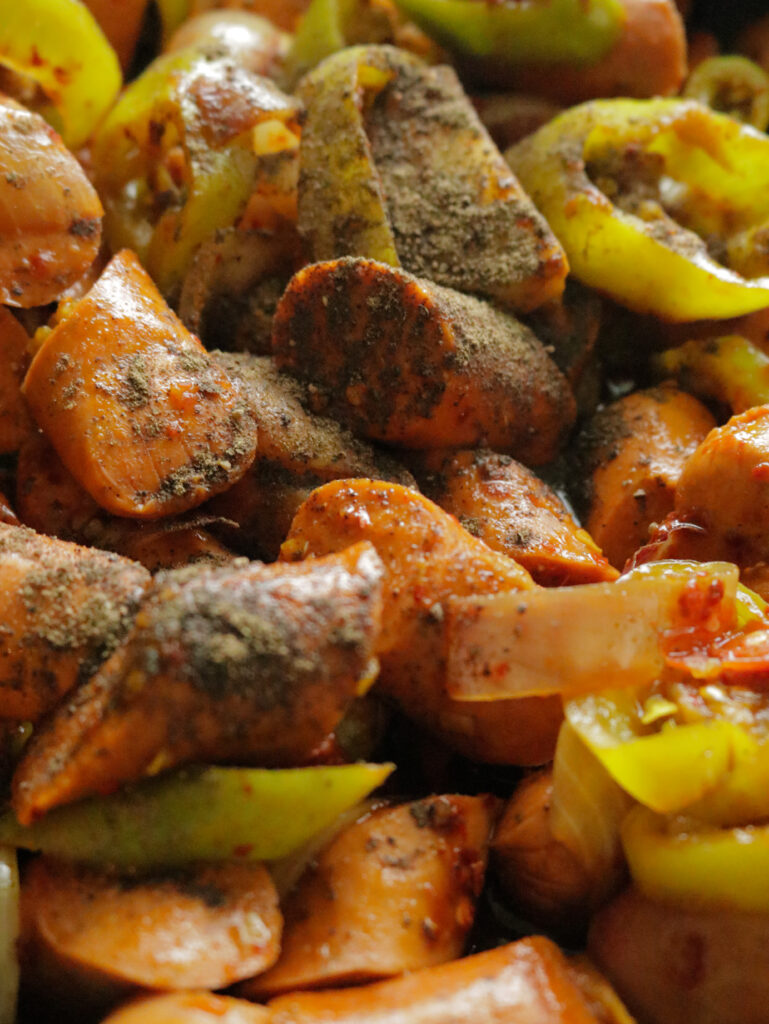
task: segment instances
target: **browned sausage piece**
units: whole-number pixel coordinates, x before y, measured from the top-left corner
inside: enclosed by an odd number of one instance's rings
[[[51,807],[92,793],[105,793],[148,772],[193,760],[274,765],[300,764],[337,725],[349,703],[370,680],[381,607],[381,564],[371,545],[361,544],[329,558],[296,565],[235,564],[231,567],[193,567],[156,577],[154,588],[137,616],[136,626],[127,643],[31,741],[14,776],[14,806],[19,820],[28,823]]]
[[[25,528],[0,522],[0,718],[35,721],[55,706],[60,697],[92,673],[120,643],[131,626],[140,602],[150,582],[149,574],[138,564],[111,554],[46,537]]]
[[[444,602],[452,596],[530,589],[534,585],[525,569],[469,534],[455,519],[419,493],[395,484],[368,480],[335,481],[318,488],[299,509],[281,555],[286,559],[324,555],[365,539],[374,544],[385,566],[383,627],[377,650],[381,665],[378,687],[394,699],[408,716],[467,757],[487,763],[540,764],[552,758],[562,715],[560,699],[542,698],[476,703],[453,701],[445,691],[446,661]]]
[[[93,288],[63,315],[34,357],[22,387],[33,415],[74,477],[103,508],[116,515],[150,519],[185,512],[239,479],[253,460],[256,442],[255,426],[237,384],[210,358],[201,344],[175,316],[133,254],[126,249],[113,258]]]
[[[276,890],[267,869],[261,864],[228,863],[196,865],[147,877],[117,876],[106,870],[40,856],[27,866],[22,885],[22,945],[20,950],[25,986],[34,1001],[75,1009],[82,1002],[101,1001],[108,1005],[136,987],[165,990],[224,987],[271,967],[279,955],[282,920]]]
[[[535,465],[552,459],[575,416],[575,401],[568,384],[532,331],[512,316],[476,298],[434,284],[387,265],[364,259],[342,259],[307,266],[293,277],[278,306],[273,325],[273,351],[278,364],[312,385],[315,410],[341,419],[355,432],[372,439],[413,448],[470,447],[485,443]]]
[[[45,436],[38,430],[25,441],[18,454],[16,478],[18,511],[23,523],[42,533],[116,552],[141,564],[151,572],[180,567],[193,563],[221,563],[231,561],[234,556],[201,525],[199,514],[196,519],[174,517],[158,521],[142,522],[109,515],[97,504],[68,471]]]
[[[394,459],[355,436],[333,419],[312,413],[307,385],[278,370],[271,359],[238,353],[213,352],[212,356],[234,378],[240,382],[256,423],[258,436],[256,460],[240,481],[207,504],[206,512],[237,523],[237,529],[217,528],[217,533],[247,555],[271,561],[277,557],[296,511],[313,489],[326,481],[348,477],[365,477],[388,480],[415,487],[414,477]]]
[[[467,933],[474,920],[475,901],[482,887],[495,807],[494,798],[447,795],[376,809],[338,835],[309,868],[283,906],[286,920],[281,958],[270,972],[240,986],[240,993],[258,999],[295,989],[318,988],[375,980],[449,961],[462,954]]]

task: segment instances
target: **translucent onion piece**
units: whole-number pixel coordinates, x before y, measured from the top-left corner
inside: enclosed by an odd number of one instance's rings
[[[553,836],[577,856],[594,882],[592,897],[595,906],[600,905],[614,890],[622,875],[624,860],[620,837],[620,824],[633,802],[607,772],[567,720],[560,729],[553,767],[553,786],[550,810],[550,823]]]
[[[19,935],[19,881],[16,854],[15,850],[8,847],[0,847],[0,1024],[14,1024],[16,1017],[16,1007],[19,979],[19,969],[17,955],[17,942]]]
[[[460,700],[491,700],[553,694],[574,695],[606,688],[633,687],[652,682],[663,670],[665,663],[661,642],[666,633],[699,626],[715,631],[735,624],[735,597],[738,575],[736,567],[727,563],[706,563],[656,575],[639,573],[614,582],[530,591],[525,593],[510,591],[489,596],[455,599],[449,603],[447,688],[452,698]]]

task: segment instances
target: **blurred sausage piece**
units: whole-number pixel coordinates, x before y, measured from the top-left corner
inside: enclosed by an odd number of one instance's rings
[[[23,327],[7,308],[0,306],[0,455],[16,452],[27,437],[35,431],[35,426],[28,410],[21,391],[21,386],[29,360],[28,352],[29,338]]]
[[[167,871],[147,878],[114,875],[107,871],[40,856],[27,867],[22,886],[23,940],[21,950],[25,984],[32,998],[74,1009],[81,1000],[110,1003],[137,987],[159,989],[221,988],[270,967],[279,954],[282,919],[274,886],[265,865],[234,863],[191,865],[183,870]]]
[[[151,996],[134,1000],[116,1010],[103,1020],[103,1024],[269,1024],[270,1014],[267,1009],[244,1000],[203,991],[184,992]]]
[[[491,851],[493,869],[505,894],[526,919],[565,938],[573,939],[582,935],[591,911],[595,883],[573,852],[552,836],[549,818],[549,808],[552,791],[552,770],[545,770],[527,777],[516,789],[505,809],[494,835]]]
[[[445,1024],[477,1024],[481,1021],[497,1024],[599,1024],[599,1020],[572,978],[564,956],[553,943],[542,937],[533,937],[469,957],[371,985],[343,990],[286,995],[270,1002],[272,1024]]]
[[[101,237],[102,206],[98,196],[75,157],[45,120],[7,97],[0,98],[0,304],[26,308],[43,305],[61,298],[67,289],[86,272],[98,253]]]
[[[653,903],[631,888],[597,913],[590,928],[589,952],[628,1006],[643,1024],[765,1024],[769,999],[769,967],[766,954],[769,947],[769,915],[729,909],[705,910]]]

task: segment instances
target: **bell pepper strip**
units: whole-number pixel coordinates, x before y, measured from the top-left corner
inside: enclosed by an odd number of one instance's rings
[[[89,8],[78,0],[27,0],[23,3],[3,0],[0,4],[0,62],[15,72],[32,80],[50,101],[41,111],[61,133],[69,148],[77,148],[86,142],[116,99],[123,82],[118,59]]]
[[[313,0],[298,24],[293,43],[284,67],[281,84],[290,89],[294,87],[301,77],[327,57],[349,46],[359,44],[392,44],[415,53],[434,63],[442,54],[433,40],[418,30],[415,24],[406,22],[394,0]]]
[[[490,3],[480,0],[396,0],[400,9],[426,32],[454,53],[480,58],[499,58],[507,63],[560,62],[587,65],[597,62],[610,50],[621,32],[624,19],[623,4],[618,0],[554,0],[543,3]]]
[[[379,260],[459,291],[483,295],[515,310],[529,311],[562,294],[568,266],[562,249],[488,136],[454,72],[446,66],[431,67],[413,55],[389,46],[351,47],[326,59],[304,78],[298,93],[308,110],[300,147],[302,173],[299,186],[299,226],[316,261],[352,255]]]
[[[240,218],[256,189],[276,216],[291,215],[295,200],[299,123],[299,103],[279,91],[272,83],[246,70],[233,55],[214,56],[203,45],[161,56],[127,88],[94,139],[93,162],[96,181],[105,202],[105,234],[113,250],[124,246],[134,249],[165,294],[175,296],[197,247],[219,229],[228,227]]]
[[[710,57],[699,63],[689,76],[681,95],[705,104],[761,131],[765,131],[769,123],[769,76],[763,68],[746,57],[734,55]]]
[[[19,880],[16,851],[10,846],[1,846],[0,851],[0,1024],[15,1024],[19,981],[19,966],[17,954],[20,920],[19,893]]]
[[[423,29],[451,51],[464,76],[487,90],[489,86],[545,97],[568,104],[603,96],[652,96],[676,93],[686,74],[686,44],[683,23],[672,0],[587,0],[550,0],[533,3],[504,2],[493,3],[464,0],[399,0],[399,7]]]
[[[659,374],[677,379],[681,385],[702,398],[716,400],[728,406],[735,415],[748,409],[769,402],[769,356],[750,340],[735,333],[710,339],[693,339],[653,357],[653,365]]]
[[[621,829],[623,846],[632,878],[640,891],[650,898],[678,905],[740,909],[766,913],[769,909],[769,827],[751,825],[734,829],[699,828],[689,820],[660,816],[639,805],[626,816]]]
[[[191,14],[193,5],[192,0],[155,0],[156,5],[161,19],[163,43],[167,44],[172,35]]]
[[[393,234],[388,219],[384,191],[376,175],[363,118],[363,111],[395,76],[395,70],[376,66],[357,48],[324,62],[304,80],[300,93],[308,112],[300,147],[303,183],[299,195],[299,223],[311,231],[309,242],[315,260],[340,255],[336,247],[343,246],[345,254],[360,254],[396,267],[400,266]],[[345,223],[349,224],[346,234],[337,243],[338,227]]]
[[[508,161],[564,246],[575,277],[631,308],[674,321],[727,318],[758,310],[769,303],[769,277],[748,278],[712,259],[702,238],[714,236],[728,246],[729,239],[769,219],[769,138],[691,100],[616,100],[597,101],[572,108],[506,152]],[[622,191],[629,178],[632,191]]]
[[[456,700],[482,701],[560,693],[569,696],[601,689],[630,688],[653,682],[665,668],[664,640],[672,633],[682,648],[725,633],[735,622],[736,567],[725,562],[673,567],[659,577],[621,577],[617,582],[454,599],[448,605],[448,693]]]
[[[671,813],[681,811],[713,790],[739,760],[749,758],[754,754],[756,743],[738,724],[717,719],[678,725],[672,717],[664,719],[658,731],[653,731],[659,723],[644,724],[644,712],[650,710],[640,705],[637,691],[621,690],[589,695],[566,702],[565,711],[567,721],[612,777],[627,793],[646,806],[660,813]]]
[[[329,56],[343,49],[353,41],[349,36],[349,23],[357,8],[361,6],[359,0],[313,0],[300,22],[284,68],[282,82],[288,87],[293,87],[303,75]],[[370,42],[388,41],[371,37]]]
[[[271,860],[285,857],[384,782],[394,765],[357,764],[340,766],[269,770],[265,769],[213,767],[188,768],[144,782],[105,797],[94,797],[50,812],[32,826],[21,826],[11,811],[0,816],[0,835],[4,844],[34,850],[81,862],[128,868],[180,865],[194,861],[240,860]]]

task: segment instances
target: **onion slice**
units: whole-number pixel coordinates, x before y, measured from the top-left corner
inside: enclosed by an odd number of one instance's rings
[[[19,980],[19,968],[17,954],[17,943],[19,935],[19,882],[16,853],[15,849],[0,846],[0,1024],[14,1024],[16,1017],[16,1009]]]
[[[602,689],[639,686],[654,681],[665,669],[665,654],[674,638],[679,647],[697,646],[736,624],[735,597],[739,571],[730,563],[681,564],[659,573],[635,572],[614,582],[454,599],[448,603],[447,630],[448,653],[447,688],[452,699],[476,701],[559,694],[573,695]]]

